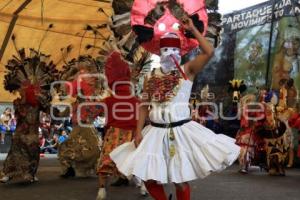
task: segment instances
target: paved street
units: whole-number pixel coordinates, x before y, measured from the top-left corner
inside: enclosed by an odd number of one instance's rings
[[[270,177],[264,172],[260,172],[256,169],[251,169],[254,171],[249,175],[241,175],[237,173],[237,166],[235,165],[220,174],[214,174],[203,180],[196,181],[192,183],[193,192],[192,197],[193,200],[286,200],[296,200],[300,199],[300,169],[292,169],[287,171],[287,177]],[[94,200],[97,193],[97,178],[77,179],[60,179],[58,163],[55,157],[42,158],[38,174],[40,182],[30,185],[12,182],[12,183],[0,185],[0,199],[3,200]],[[109,188],[108,195],[108,200],[149,200],[150,198],[141,197],[137,188],[132,184],[131,186],[118,188]],[[170,186],[166,190],[171,191]],[[3,162],[0,161],[1,167]]]

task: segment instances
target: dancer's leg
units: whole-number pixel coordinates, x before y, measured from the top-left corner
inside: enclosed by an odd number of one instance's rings
[[[145,185],[150,195],[156,200],[167,200],[166,194],[165,194],[164,190],[163,185],[159,184],[155,181],[149,181],[145,182]]]
[[[175,184],[176,190],[176,194],[177,200],[190,200],[190,187],[188,183],[184,183],[180,184]]]

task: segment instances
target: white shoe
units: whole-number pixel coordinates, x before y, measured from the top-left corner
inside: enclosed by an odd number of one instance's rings
[[[34,175],[33,182],[38,182],[40,180],[35,176]]]
[[[96,200],[102,200],[106,199],[106,189],[105,188],[101,188],[98,190],[98,194]]]
[[[148,193],[148,192],[143,182],[142,181],[140,189],[140,193],[142,196],[146,196]]]
[[[6,183],[11,179],[7,176],[3,176],[0,180],[1,183]]]

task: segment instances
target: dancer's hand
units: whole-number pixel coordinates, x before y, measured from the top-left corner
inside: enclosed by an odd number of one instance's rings
[[[197,31],[197,29],[194,24],[192,20],[192,19],[187,16],[184,16],[182,20],[181,19],[181,24],[184,29],[189,31],[193,33],[195,31]]]
[[[138,147],[141,142],[143,138],[141,133],[136,133],[134,139],[135,146]]]

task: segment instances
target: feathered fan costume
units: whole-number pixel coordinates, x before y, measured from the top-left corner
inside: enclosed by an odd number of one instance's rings
[[[5,161],[1,176],[10,178],[20,177],[27,181],[33,181],[39,165],[39,156],[40,150],[39,145],[38,130],[39,124],[40,126],[39,117],[40,111],[48,111],[50,106],[51,99],[50,88],[50,84],[58,78],[58,72],[52,61],[49,61],[50,56],[41,53],[32,49],[29,50],[31,54],[27,55],[25,49],[18,50],[18,57],[14,56],[14,58],[8,61],[6,68],[8,72],[5,76],[5,81],[4,83],[5,89],[11,92],[19,92],[20,97],[13,101],[17,123],[15,134],[13,138],[11,148]]]
[[[72,120],[73,128],[68,140],[59,146],[58,156],[62,169],[62,177],[75,176],[84,177],[95,174],[97,163],[100,153],[100,144],[96,129],[92,126],[95,118],[103,113],[103,108],[100,104],[106,96],[110,95],[107,89],[107,83],[105,77],[100,74],[102,69],[95,59],[88,56],[81,56],[77,59],[74,59],[67,63],[60,74],[60,80],[70,81],[62,90],[66,94],[72,96],[67,101],[71,100],[71,102],[58,101],[53,104],[58,104],[71,103],[72,107]]]

